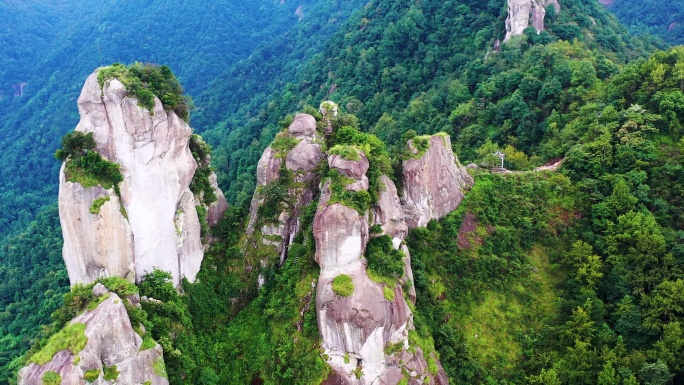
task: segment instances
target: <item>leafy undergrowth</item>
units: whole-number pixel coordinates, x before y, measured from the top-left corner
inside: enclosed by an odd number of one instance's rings
[[[161,272],[156,272],[153,280],[147,279],[140,284],[141,294],[160,299],[162,303],[144,303],[143,306],[152,324],[151,334],[163,346],[167,373],[171,384],[246,384],[257,383],[302,384],[320,383],[328,376],[329,368],[321,356],[315,305],[316,285],[320,269],[314,260],[315,246],[311,226],[317,205],[313,204],[304,209],[302,224],[303,230],[289,247],[288,257],[282,266],[262,273],[266,275],[266,284],[256,292],[256,282],[246,275],[246,261],[240,247],[243,242],[244,211],[231,208],[220,225],[214,231],[215,242],[205,256],[202,268],[195,283],[184,282],[184,295],[179,295]]]
[[[441,361],[452,380],[467,383],[494,381],[524,382],[527,366],[549,344],[547,327],[556,323],[559,312],[559,276],[551,264],[549,251],[561,241],[573,224],[574,216],[564,215],[575,210],[577,192],[571,187],[568,179],[560,174],[506,176],[482,174],[458,210],[439,221],[432,221],[427,228],[414,230],[407,240],[412,253],[414,272],[418,296],[417,309],[420,316],[430,327]],[[552,232],[561,237],[549,237]]]

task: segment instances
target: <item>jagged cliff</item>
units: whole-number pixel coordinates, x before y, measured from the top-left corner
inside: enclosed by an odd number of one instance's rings
[[[70,181],[63,165],[60,173],[59,210],[64,240],[63,253],[71,284],[92,282],[99,278],[113,276],[124,277],[132,281],[139,281],[143,275],[157,268],[171,273],[177,287],[183,277],[193,281],[200,267],[203,251],[200,233],[202,219],[215,223],[227,206],[225,199],[216,185],[215,175],[209,178],[217,199],[207,207],[190,187],[198,167],[198,161],[194,158],[190,148],[192,129],[172,111],[167,111],[156,96],[151,111],[139,106],[138,100],[130,96],[122,82],[116,79],[108,79],[100,84],[97,72],[88,77],[78,101],[81,119],[75,131],[93,134],[96,145],[95,150],[107,160],[120,165],[123,182],[116,188],[105,189],[99,186],[85,188],[81,183]],[[207,213],[204,218],[199,218],[197,206]],[[100,203],[99,211],[91,209],[98,199]]]
[[[260,256],[262,267],[284,260],[289,244],[298,232],[302,207],[318,198],[312,229],[316,247],[315,258],[321,269],[316,288],[316,307],[325,359],[332,371],[325,384],[396,384],[405,379],[411,384],[447,384],[448,380],[434,351],[423,351],[410,336],[414,333],[413,316],[408,302],[416,301],[409,251],[404,242],[409,229],[424,226],[432,219],[439,219],[457,207],[473,180],[452,153],[449,138],[445,134],[425,138],[421,152],[408,143],[412,151],[404,162],[403,190],[401,199],[395,184],[387,175],[381,175],[372,182],[369,177],[373,162],[364,150],[374,151],[368,147],[342,144],[336,139],[337,107],[332,101],[321,104],[319,121],[307,114],[296,115],[293,121],[264,152],[257,169],[258,188],[251,205],[245,253]],[[382,277],[370,271],[367,256],[369,245],[376,237],[379,245],[386,241],[392,251],[382,250],[398,258],[399,268],[393,276]],[[376,202],[371,205],[366,204],[371,187],[377,191]],[[277,260],[269,259],[268,255],[278,255]],[[264,278],[260,276],[259,285],[264,285]]]
[[[317,132],[317,120],[309,114],[297,114],[287,129],[280,133],[272,145],[267,147],[258,163],[257,172],[257,189],[251,203],[247,230],[246,253],[256,257],[262,269],[274,264],[282,264],[286,256],[288,247],[300,229],[300,217],[302,208],[312,202],[317,189],[319,177],[314,171],[324,157],[323,151],[325,144],[323,136]],[[277,260],[268,259],[272,249],[276,250]],[[260,274],[258,281],[261,286],[264,278]]]
[[[75,385],[95,384],[102,385],[109,384],[165,385],[169,383],[166,376],[161,346],[152,341],[146,341],[134,330],[123,302],[131,300],[110,292],[100,283],[93,288],[93,294],[100,303],[94,309],[86,311],[71,321],[68,326],[51,338],[46,347],[31,358],[30,363],[19,372],[18,385],[32,385],[49,383]],[[49,378],[59,378],[57,382],[49,382]],[[135,306],[134,302],[129,302],[130,306]]]
[[[530,26],[534,27],[538,34],[544,30],[544,21],[546,14],[546,8],[551,5],[559,12],[561,6],[557,0],[508,0],[508,15],[506,21],[506,35],[504,41],[510,40],[513,36],[522,35],[524,30]]]

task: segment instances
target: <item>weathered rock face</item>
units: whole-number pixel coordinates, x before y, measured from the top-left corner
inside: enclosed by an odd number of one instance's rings
[[[325,384],[397,384],[404,376],[404,369],[412,373],[412,383],[425,383],[434,384],[436,380],[426,371],[415,370],[428,365],[419,348],[413,353],[408,352],[408,331],[413,328],[412,315],[405,300],[401,286],[388,287],[369,278],[363,254],[369,239],[369,212],[361,214],[356,210],[341,203],[330,204],[332,180],[328,179],[322,188],[320,201],[314,220],[313,233],[316,244],[316,260],[321,268],[317,289],[316,303],[319,327],[323,340],[323,348],[333,371]],[[385,224],[385,232],[403,240],[406,234],[406,225],[401,225],[403,214],[394,184],[384,176],[381,180],[387,189],[382,189],[379,206],[375,213],[375,222]],[[365,173],[368,169],[368,159],[362,155],[358,161],[346,160],[336,156],[329,156],[328,161],[331,168],[356,181],[366,180],[365,190],[368,186]],[[350,276],[354,288],[351,295],[345,297],[337,295],[332,288],[332,281],[341,274]],[[401,347],[398,353],[387,356],[384,349],[396,343]],[[345,187],[354,192],[359,188],[356,182]]]
[[[508,16],[506,22],[506,35],[504,41],[508,41],[512,36],[522,35],[524,30],[530,26],[534,27],[538,33],[544,30],[544,20],[546,13],[546,6],[553,5],[558,12],[561,9],[557,0],[508,0]]]
[[[174,113],[165,111],[160,101],[156,99],[153,114],[137,105],[137,100],[127,96],[123,84],[117,80],[107,80],[101,89],[95,72],[87,80],[78,101],[81,118],[76,130],[94,135],[96,150],[108,160],[120,164],[124,180],[120,185],[120,199],[111,191],[106,191],[99,187],[85,189],[80,184],[67,181],[61,171],[59,196],[60,216],[64,239],[63,256],[66,262],[71,283],[89,283],[100,277],[121,276],[137,281],[146,273],[158,268],[170,272],[177,286],[183,276],[194,281],[203,257],[198,216],[195,206],[200,204],[189,188],[197,166],[188,145],[193,130]],[[215,223],[227,206],[222,193],[216,188],[218,199],[209,209],[209,219]],[[94,199],[106,195],[111,199],[102,206],[99,215],[88,212]]]
[[[95,310],[87,311],[70,322],[73,324],[84,324],[87,342],[83,350],[74,355],[68,350],[59,351],[45,366],[32,363],[20,370],[18,377],[18,385],[28,385],[43,384],[42,377],[50,370],[60,375],[62,384],[76,385],[95,384],[101,385],[110,384],[140,384],[165,385],[169,383],[165,373],[162,348],[157,344],[149,349],[141,350],[143,340],[133,329],[122,299],[113,293],[99,293],[108,296]],[[119,374],[116,380],[104,381],[103,368],[115,366]],[[99,370],[99,379],[87,383],[84,377],[85,371]]]
[[[458,161],[452,151],[449,137],[445,135],[434,135],[429,142],[429,147],[419,159],[410,159],[403,162],[404,208],[407,216],[406,221],[409,229],[426,226],[430,220],[441,218],[456,209],[464,197],[464,191],[470,188],[474,182],[472,177]]]
[[[416,296],[409,249],[403,242],[408,233],[408,227],[405,220],[406,215],[400,201],[395,184],[391,179],[383,174],[380,179],[380,191],[378,195],[378,201],[374,209],[374,213],[373,224],[381,226],[383,232],[379,235],[387,235],[392,238],[393,248],[401,250],[404,254],[404,275],[401,281],[402,286],[408,283],[408,295],[410,300],[415,304]]]
[[[279,134],[296,140],[297,144],[286,153],[278,153],[270,147],[266,148],[258,164],[257,173],[257,184],[259,189],[279,179],[283,163],[292,176],[292,185],[288,187],[288,208],[281,212],[274,218],[259,218],[259,209],[265,202],[265,196],[258,190],[251,201],[250,212],[250,218],[247,229],[248,238],[247,242],[251,244],[254,236],[258,234],[261,244],[274,247],[280,263],[286,258],[287,248],[300,229],[300,219],[301,209],[313,200],[315,187],[318,182],[315,170],[324,158],[322,147],[324,140],[316,131],[317,123],[313,116],[306,114],[297,114],[286,132]],[[262,267],[268,267],[268,262],[261,260]]]
[[[325,125],[325,132],[326,136],[332,134],[333,130],[333,121],[337,118],[338,114],[338,108],[337,104],[331,101],[325,101],[320,104],[319,111],[323,117],[323,121]]]

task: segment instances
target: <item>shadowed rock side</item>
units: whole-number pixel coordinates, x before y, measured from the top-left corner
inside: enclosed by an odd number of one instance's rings
[[[557,0],[508,0],[508,16],[506,20],[506,35],[504,41],[510,40],[513,36],[522,35],[526,28],[533,26],[538,33],[544,30],[544,21],[546,13],[546,7],[553,5],[558,12],[560,10],[560,6]]]
[[[61,384],[75,385],[96,384],[136,384],[165,385],[169,383],[166,377],[161,345],[156,344],[142,351],[143,340],[133,329],[124,305],[121,298],[114,293],[110,293],[101,285],[95,285],[94,293],[99,289],[98,296],[107,296],[101,304],[91,311],[87,311],[71,321],[71,325],[81,324],[86,326],[83,335],[88,339],[83,350],[74,354],[69,350],[63,350],[56,353],[49,362],[43,365],[32,363],[20,370],[18,377],[18,385],[30,385],[43,384],[43,376],[50,371],[57,373],[61,378]],[[114,380],[105,381],[103,368],[112,368],[119,372]],[[86,381],[85,374],[88,370],[91,374],[97,374],[97,379]]]
[[[313,116],[306,114],[297,114],[287,130],[279,134],[276,140],[289,141],[294,144],[290,150],[266,148],[258,164],[257,171],[257,190],[250,204],[250,217],[247,229],[248,240],[246,244],[254,246],[245,250],[249,253],[266,247],[274,251],[278,257],[278,261],[281,265],[286,257],[287,249],[300,229],[300,221],[301,209],[313,201],[318,183],[318,174],[314,172],[324,158],[323,149],[325,140],[317,131],[317,121]],[[260,208],[266,203],[267,195],[264,191],[267,185],[278,182],[287,190],[285,202],[278,206],[277,215],[270,217],[260,216]],[[263,268],[270,264],[263,258],[260,262]],[[263,280],[260,276],[259,285],[263,285]]]
[[[400,201],[395,184],[391,179],[383,174],[380,179],[380,189],[378,201],[374,208],[374,213],[373,224],[381,226],[382,232],[378,235],[387,235],[392,239],[393,247],[402,251],[405,256],[403,260],[404,266],[404,275],[400,281],[402,287],[408,286],[408,295],[410,300],[415,304],[416,298],[416,294],[412,269],[409,249],[403,242],[408,233],[408,227],[405,220],[406,216]]]
[[[120,185],[120,199],[113,191],[98,187],[88,188],[65,180],[64,169],[60,174],[59,209],[64,240],[63,255],[68,271],[71,284],[92,282],[100,277],[119,276],[138,281],[145,274],[157,268],[171,273],[176,287],[183,276],[193,281],[200,267],[203,256],[203,247],[200,236],[201,228],[196,206],[202,204],[189,187],[198,166],[189,149],[191,128],[172,111],[167,111],[156,97],[152,115],[147,109],[139,107],[135,98],[128,97],[125,87],[116,79],[108,80],[100,88],[97,72],[88,77],[78,101],[81,119],[75,130],[87,133],[92,132],[96,143],[96,151],[108,160],[120,164],[124,180]],[[212,175],[210,181],[219,199],[207,208],[209,222],[215,224],[228,206]],[[89,209],[96,198],[106,196],[110,198],[101,208],[99,214],[90,213]]]
[[[403,164],[403,183],[404,189],[403,204],[406,215],[406,222],[409,229],[426,226],[431,219],[440,219],[456,209],[464,197],[464,191],[469,189],[474,183],[473,178],[459,162],[453,153],[449,136],[440,134],[431,137],[429,141],[429,147],[420,158],[406,160]],[[410,141],[408,147],[413,148]],[[419,153],[414,148],[414,153]]]
[[[433,376],[427,369],[427,363],[420,348],[409,349],[408,331],[413,329],[412,314],[405,300],[401,286],[387,287],[370,279],[366,270],[366,261],[363,255],[369,239],[369,212],[362,213],[341,203],[331,203],[331,180],[327,179],[323,186],[313,228],[316,245],[316,260],[321,268],[318,285],[316,302],[319,326],[328,363],[333,370],[325,384],[397,384],[408,375],[410,384],[425,384],[448,383],[442,369],[438,376]],[[368,180],[365,174],[368,169],[368,159],[362,153],[358,161],[344,159],[334,154],[328,158],[329,167],[355,181],[346,186],[347,190],[358,191],[368,189]],[[383,197],[391,204],[383,204],[381,199],[379,213],[374,214],[380,221],[387,222],[385,231],[403,240],[406,233],[406,226],[396,225],[390,229],[391,219],[401,220],[400,208],[394,187],[394,197]],[[336,294],[333,288],[333,280],[341,274],[350,277],[353,287],[352,292],[346,296]],[[396,352],[388,355],[384,350],[390,346],[399,346]],[[388,178],[382,179],[390,189],[395,185],[387,185]]]

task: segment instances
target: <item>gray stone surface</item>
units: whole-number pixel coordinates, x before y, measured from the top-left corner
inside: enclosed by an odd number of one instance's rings
[[[411,229],[426,226],[431,219],[440,219],[457,208],[464,196],[464,192],[470,189],[474,182],[473,178],[459,162],[452,151],[449,136],[435,135],[430,139],[427,151],[418,159],[410,159],[403,162],[403,178],[404,194],[403,198],[407,226]]]
[[[538,33],[544,30],[544,20],[547,6],[552,5],[555,7],[556,11],[560,11],[560,6],[557,0],[508,0],[508,16],[506,20],[506,35],[504,41],[510,40],[513,36],[522,35],[525,29],[532,25]]]
[[[170,272],[177,287],[182,277],[194,281],[203,257],[198,216],[195,207],[198,202],[188,188],[198,165],[190,152],[188,143],[192,132],[191,128],[172,111],[166,111],[156,98],[152,115],[147,109],[139,107],[136,99],[129,97],[122,83],[116,79],[108,80],[100,87],[96,72],[88,77],[78,100],[78,106],[81,119],[75,130],[95,135],[96,150],[108,160],[120,164],[124,180],[120,185],[121,200],[112,190],[105,190],[99,186],[88,188],[66,180],[63,168],[60,174],[59,208],[64,240],[63,253],[71,283],[89,283],[100,277],[118,276],[137,281],[145,274],[156,268]],[[222,193],[215,187],[219,201],[208,210],[210,221],[216,223],[227,206]],[[90,214],[89,210],[96,197],[110,197],[97,214]]]
[[[156,344],[152,349],[140,350],[143,340],[133,329],[122,300],[115,293],[110,293],[108,298],[101,303],[95,310],[87,311],[70,322],[74,324],[79,323],[86,325],[85,334],[88,340],[84,349],[77,354],[78,359],[68,350],[59,352],[45,365],[30,364],[20,370],[18,377],[18,385],[35,385],[42,384],[42,377],[48,371],[55,371],[61,376],[63,385],[85,385],[84,373],[89,370],[97,369],[101,372],[99,379],[88,384],[108,385],[119,384],[142,384],[148,381],[153,385],[168,385],[168,378],[158,375],[160,367],[164,367],[162,346]],[[105,381],[103,377],[103,367],[116,365],[119,374],[116,380]],[[155,364],[157,369],[155,374]]]

